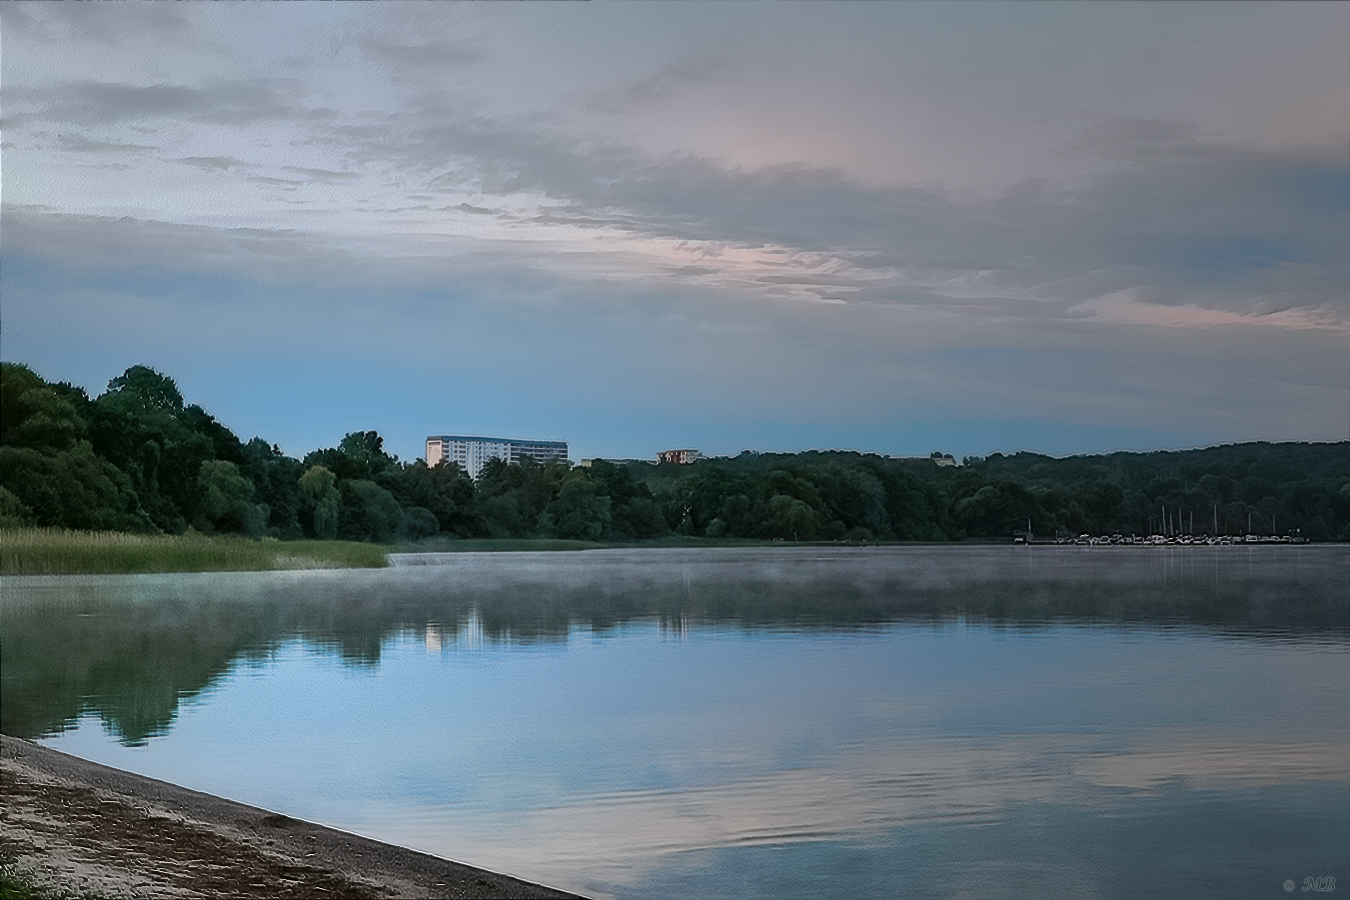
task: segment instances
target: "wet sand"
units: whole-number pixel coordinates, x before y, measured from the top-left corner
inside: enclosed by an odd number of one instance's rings
[[[117,898],[275,897],[280,898],[568,898],[576,895],[317,825],[87,761],[16,738],[0,734],[0,866],[54,896]]]

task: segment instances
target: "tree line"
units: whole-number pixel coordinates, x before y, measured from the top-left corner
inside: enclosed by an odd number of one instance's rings
[[[317,449],[297,460],[257,436],[245,442],[199,406],[186,403],[173,379],[142,365],[129,368],[96,397],[69,383],[49,383],[22,364],[2,363],[0,370],[0,527],[40,526],[153,533],[237,533],[252,537],[341,539],[389,543],[427,538],[557,538],[632,543],[681,535],[692,538],[806,541],[936,541],[1007,538],[1030,527],[1036,535],[1187,533],[1298,533],[1312,540],[1350,540],[1350,442],[1223,445],[1206,449],[1054,458],[1030,452],[965,458],[960,465],[940,452],[925,460],[836,451],[789,454],[745,453],[682,465],[615,464],[598,459],[587,465],[490,462],[473,480],[454,463],[406,462],[387,452],[377,431],[351,431],[336,447]]]

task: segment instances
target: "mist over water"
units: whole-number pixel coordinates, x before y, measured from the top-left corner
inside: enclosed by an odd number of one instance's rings
[[[100,762],[583,893],[616,897],[867,896],[1273,896],[1287,879],[1350,875],[1350,549],[1338,546],[1171,548],[952,547],[793,548],[404,555],[389,570],[4,579],[2,729]]]

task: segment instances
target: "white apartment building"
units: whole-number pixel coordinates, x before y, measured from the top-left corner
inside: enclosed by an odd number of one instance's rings
[[[437,435],[426,438],[426,463],[432,468],[444,460],[457,463],[471,478],[475,478],[490,459],[500,459],[508,463],[518,463],[525,458],[531,458],[539,462],[564,461],[568,460],[568,446],[566,442],[554,441],[520,440],[475,436]]]

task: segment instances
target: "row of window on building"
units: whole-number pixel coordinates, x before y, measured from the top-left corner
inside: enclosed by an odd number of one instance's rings
[[[542,463],[568,460],[568,444],[562,441],[519,440],[476,436],[441,435],[428,437],[426,441],[426,464],[433,467],[443,461],[458,463],[471,478],[475,478],[491,459],[498,459],[508,463],[518,463],[527,457]]]
[[[520,440],[490,437],[453,435],[437,435],[426,438],[426,461],[428,466],[434,467],[443,461],[456,463],[472,478],[476,478],[491,459],[498,459],[508,463],[518,463],[527,458],[543,463],[568,460],[568,444],[562,441]],[[656,463],[690,464],[703,456],[699,451],[692,449],[679,449],[658,452]]]

